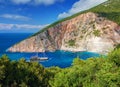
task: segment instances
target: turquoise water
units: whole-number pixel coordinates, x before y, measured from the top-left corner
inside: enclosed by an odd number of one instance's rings
[[[59,51],[51,52],[45,52],[45,54],[49,59],[46,61],[42,61],[39,63],[46,67],[57,66],[63,68],[71,66],[73,59],[77,57],[78,56],[82,59],[84,60],[91,57],[96,57],[100,55],[95,53],[89,52],[71,52],[63,51],[57,50]],[[21,58],[25,58],[27,62],[28,61],[31,59],[29,58],[36,55],[36,53],[23,53],[15,52],[17,53],[6,52],[6,49],[9,48],[9,47],[17,42],[18,42],[26,38],[32,34],[18,34],[14,33],[16,34],[0,34],[0,56],[4,55],[2,54],[7,54],[10,58],[12,60],[19,60]],[[38,53],[39,56],[43,56],[43,53]]]

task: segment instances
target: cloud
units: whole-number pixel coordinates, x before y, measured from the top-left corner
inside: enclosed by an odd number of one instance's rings
[[[47,5],[51,5],[55,3],[56,2],[62,2],[64,0],[11,0],[13,3],[18,4],[30,4],[41,5],[42,4]]]
[[[64,18],[72,15],[81,11],[83,11],[91,8],[95,6],[99,5],[99,4],[104,2],[108,0],[80,0],[76,2],[72,5],[72,8],[67,11],[69,12],[64,12],[59,14],[58,16],[59,20],[60,18]]]
[[[15,24],[15,27],[18,29],[41,29],[45,27],[46,26],[48,25],[32,25],[26,24],[18,25],[20,24]]]
[[[32,0],[10,0],[16,4],[25,4],[30,2]]]
[[[13,26],[14,28],[14,24],[8,24],[0,23],[0,30],[10,30]]]
[[[27,21],[31,19],[31,18],[24,16],[20,15],[8,14],[2,14],[4,15],[0,15],[0,17],[8,19],[12,19],[17,20]]]
[[[31,30],[37,29],[41,29],[47,26],[49,24],[43,25],[37,25],[23,24],[8,24],[0,23],[0,30],[8,30],[19,29],[23,30],[22,29],[26,30],[25,29],[30,30],[33,29]]]

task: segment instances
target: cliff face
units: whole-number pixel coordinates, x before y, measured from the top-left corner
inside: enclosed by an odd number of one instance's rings
[[[120,26],[114,22],[107,19],[103,17],[101,17],[97,14],[90,12],[88,12],[80,15],[69,20],[59,23],[56,25],[50,28],[49,28],[45,31],[23,41],[9,48],[8,51],[17,52],[38,52],[51,51],[60,50],[77,51],[88,51],[100,53],[106,53],[110,50],[114,48],[116,44],[120,44]]]

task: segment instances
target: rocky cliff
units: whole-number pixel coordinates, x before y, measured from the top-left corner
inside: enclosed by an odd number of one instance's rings
[[[107,19],[108,18],[103,17],[96,13],[90,12],[86,12],[84,13],[79,15],[73,18],[59,23],[55,25],[40,33],[36,34],[36,35],[29,38],[20,42],[21,43],[16,44],[8,49],[8,51],[17,52],[37,52],[52,51],[58,50],[77,51],[88,51],[100,53],[107,53],[107,52],[115,47],[115,45],[120,44],[120,26],[116,23],[112,21]]]

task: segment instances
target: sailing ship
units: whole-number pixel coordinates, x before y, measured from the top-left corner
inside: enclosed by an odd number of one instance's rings
[[[36,56],[32,56],[30,59],[31,62],[38,61],[38,62],[41,61],[48,60],[48,57],[44,57],[43,55],[43,57],[39,57],[37,54]]]
[[[31,62],[38,61],[38,62],[41,61],[48,60],[48,58],[49,57],[45,56],[45,52],[43,52],[44,56],[40,57],[39,58],[38,51],[36,56],[32,56],[30,59]],[[42,41],[40,41],[43,46],[44,50],[45,50],[44,44],[42,42],[43,39],[40,40]]]

